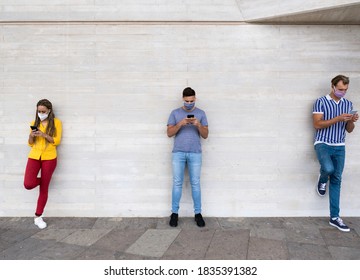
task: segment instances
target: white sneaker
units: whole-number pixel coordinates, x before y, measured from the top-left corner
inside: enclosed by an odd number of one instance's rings
[[[39,217],[35,217],[34,220],[34,224],[40,228],[41,229],[43,229],[47,227],[47,226],[46,222],[44,222],[41,216]]]

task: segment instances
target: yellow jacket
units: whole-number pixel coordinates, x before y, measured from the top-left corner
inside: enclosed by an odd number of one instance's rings
[[[62,124],[60,120],[56,118],[54,120],[54,124],[56,129],[56,133],[53,137],[54,143],[50,143],[47,141],[42,137],[36,137],[35,143],[31,144],[27,143],[31,148],[30,152],[28,156],[30,158],[38,160],[41,158],[41,160],[49,160],[54,159],[57,157],[57,153],[56,146],[60,145],[62,133]],[[44,127],[40,122],[40,126],[38,129],[42,131],[44,134],[46,131],[46,127]],[[30,125],[34,125],[34,120]]]

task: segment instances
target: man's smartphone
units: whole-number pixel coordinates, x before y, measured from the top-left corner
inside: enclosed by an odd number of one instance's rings
[[[193,114],[189,114],[188,113],[187,118],[194,118],[194,115]]]
[[[350,114],[356,114],[357,112],[357,110],[351,110]]]
[[[38,131],[38,128],[35,126],[30,126],[33,132],[34,131]]]

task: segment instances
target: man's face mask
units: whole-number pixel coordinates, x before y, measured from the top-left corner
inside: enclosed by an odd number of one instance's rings
[[[195,104],[195,102],[190,103],[184,102],[184,106],[186,110],[192,110],[194,108]]]
[[[339,98],[341,98],[345,96],[346,92],[347,91],[343,91],[336,89],[334,86],[333,90],[334,88],[334,95]]]

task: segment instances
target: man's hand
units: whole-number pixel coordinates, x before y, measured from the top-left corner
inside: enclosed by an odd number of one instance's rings
[[[358,119],[358,116],[354,116],[358,114],[348,114],[344,113],[346,114],[342,114],[334,118],[327,120],[323,120],[323,114],[313,114],[313,124],[315,129],[323,129],[335,124],[339,122],[345,122],[352,123]]]
[[[183,119],[185,120],[187,124],[194,124],[194,121],[197,119],[194,117],[192,118],[187,118]]]
[[[167,133],[168,137],[172,137],[176,135],[181,128],[182,127],[189,124],[189,120],[191,119],[185,118],[184,118],[175,125],[169,125],[167,128]]]
[[[353,114],[351,120],[352,122],[356,122],[359,118],[359,116],[356,112],[356,114]]]
[[[198,128],[200,128],[201,124],[198,119],[194,117],[195,118],[189,118],[185,119],[188,121],[188,124],[191,124],[197,127]]]
[[[339,122],[346,122],[352,120],[353,116],[352,114],[348,114],[344,113],[345,114],[342,114],[337,117]]]
[[[208,127],[206,126],[202,126],[200,122],[197,118],[193,117],[195,118],[187,118],[188,124],[190,124],[196,126],[199,132],[201,137],[205,139],[208,137]]]

